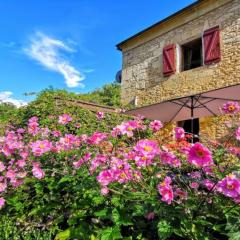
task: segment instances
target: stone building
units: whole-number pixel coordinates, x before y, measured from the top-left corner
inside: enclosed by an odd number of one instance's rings
[[[122,102],[126,104],[134,102],[137,107],[175,98],[186,96],[240,83],[240,0],[199,0],[194,3],[118,44],[117,48],[122,51],[123,58],[122,71],[122,81],[121,85],[122,95]],[[209,120],[201,120],[200,125],[206,129],[206,121],[208,122],[207,126],[210,128]],[[212,126],[209,130],[217,135],[221,131]]]

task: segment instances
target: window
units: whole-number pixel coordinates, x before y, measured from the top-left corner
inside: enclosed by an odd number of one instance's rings
[[[192,69],[199,67],[203,65],[202,48],[202,39],[200,38],[183,45],[182,46],[182,63],[183,61],[182,70],[184,71]]]
[[[204,31],[202,37],[181,45],[174,43],[164,46],[163,51],[162,61],[163,71],[163,76],[168,77],[180,71],[184,71],[196,68],[204,65],[208,65],[217,63],[221,61],[221,53],[220,34],[220,30],[219,26],[215,26],[215,27],[208,29]]]

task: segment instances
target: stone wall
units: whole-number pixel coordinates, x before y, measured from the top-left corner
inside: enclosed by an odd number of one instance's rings
[[[145,105],[169,99],[198,93],[238,83],[240,83],[240,0],[233,0],[203,15],[199,16],[193,20],[175,28],[153,39],[132,48],[122,49],[123,55],[122,88],[122,101],[126,104],[130,102],[137,96],[138,102],[138,106]],[[178,62],[178,69],[177,73],[169,77],[163,77],[162,70],[162,51],[164,46],[174,43],[180,45],[202,36],[204,31],[217,25],[220,27],[221,47],[221,56],[222,60],[219,63],[208,66],[204,66],[186,71],[180,72],[180,67]],[[209,4],[217,0],[210,0]]]

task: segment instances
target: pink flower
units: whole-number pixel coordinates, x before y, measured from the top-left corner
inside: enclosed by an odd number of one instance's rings
[[[16,163],[17,166],[21,168],[22,168],[26,165],[26,161],[22,159],[20,161],[19,159]]]
[[[58,123],[64,125],[65,125],[72,121],[72,117],[71,116],[67,114],[64,114],[60,116],[59,117]]]
[[[240,108],[239,104],[238,103],[238,102],[229,101],[228,103],[227,101],[227,103],[223,105],[222,109],[224,113],[229,114],[234,114],[239,112]]]
[[[82,157],[84,158],[80,158],[77,162],[73,162],[73,167],[77,169],[78,169],[91,158],[91,153],[87,153]]]
[[[28,120],[29,123],[38,122],[38,117],[34,116],[32,117]]]
[[[2,148],[1,151],[2,151],[4,155],[8,157],[9,156],[14,152],[12,151],[14,150],[10,149],[9,145],[5,144]]]
[[[34,162],[33,165],[32,172],[33,176],[37,178],[37,179],[41,179],[44,178],[45,174],[43,170],[40,168],[40,164],[36,162]]]
[[[6,168],[3,162],[0,162],[0,172],[3,172]]]
[[[7,187],[7,186],[6,182],[0,182],[0,193],[5,191]]]
[[[214,176],[215,175],[211,166],[206,166],[202,168],[203,172],[207,175]],[[222,167],[220,166],[219,166],[219,167],[220,172]]]
[[[26,159],[28,157],[29,153],[27,150],[24,150],[20,151],[19,155],[24,159]]]
[[[57,145],[58,145],[60,151],[61,150],[66,150],[64,151],[72,149],[74,146],[76,138],[74,135],[70,134],[65,134],[65,136],[60,138],[60,139]]]
[[[97,112],[96,116],[98,120],[100,120],[104,118],[104,112]]]
[[[22,128],[18,128],[20,129],[17,129],[17,133],[19,134],[23,134],[25,131],[26,130]]]
[[[14,179],[16,176],[16,174],[14,170],[10,169],[9,169],[6,174],[6,178],[10,179]]]
[[[28,125],[28,133],[34,136],[38,134],[39,130],[38,118],[37,117],[33,117],[31,118],[30,118],[28,122],[29,122]]]
[[[183,189],[177,188],[175,192],[175,196],[179,197],[181,199],[187,199],[188,197],[188,193],[187,192],[182,190]]]
[[[119,182],[120,183],[125,183],[131,180],[133,176],[132,175],[132,171],[129,169],[112,169],[113,176],[114,180]]]
[[[214,184],[211,180],[207,179],[206,178],[203,182],[203,184],[209,191],[213,189],[214,185]]]
[[[114,181],[114,179],[113,172],[110,170],[104,170],[102,171],[101,171],[97,177],[97,181],[101,184],[101,186],[105,187],[110,184],[110,183]]]
[[[189,174],[191,178],[197,179],[201,179],[201,173],[199,171],[195,171],[188,174],[188,176]]]
[[[172,200],[173,202],[174,197],[173,190],[170,184],[171,184],[171,179],[170,177],[166,177],[163,182],[158,185],[158,190],[160,194],[162,197],[161,201],[167,202],[167,204],[171,204]]]
[[[151,122],[149,126],[150,130],[151,128],[153,132],[155,132],[161,129],[163,126],[161,122],[162,121],[156,120],[155,120]]]
[[[84,160],[82,159],[77,160],[79,161],[73,162],[73,166],[75,169],[79,169],[84,163]]]
[[[14,179],[10,181],[13,187],[16,188],[23,184],[23,180],[21,179]]]
[[[61,132],[57,130],[53,130],[55,131],[52,131],[52,135],[55,137],[60,137],[61,136]]]
[[[99,166],[100,166],[105,164],[107,160],[107,157],[104,155],[98,154],[93,160],[92,158],[91,165],[90,169],[89,169],[92,174]]]
[[[190,150],[188,154],[188,161],[198,167],[203,167],[213,165],[213,162],[212,155],[209,149],[205,147],[200,143],[195,143],[190,149]]]
[[[233,174],[229,174],[231,175],[226,176],[223,180],[219,181],[217,185],[217,190],[226,196],[233,198],[236,198],[240,196],[240,179],[239,179]]]
[[[198,189],[199,185],[197,182],[192,182],[191,184],[190,182],[190,187],[194,189]]]
[[[240,196],[238,196],[238,197],[233,199],[236,204],[240,204]]]
[[[158,145],[156,141],[145,139],[138,141],[137,145],[134,148],[134,150],[141,154],[141,155],[146,157],[150,157],[154,158],[159,152],[160,151]]]
[[[144,128],[141,122],[142,121],[136,120],[130,120],[130,121],[122,123],[121,125],[116,126],[113,130],[112,135],[116,135],[116,136],[121,134],[122,135],[127,135],[128,137],[132,137],[133,135],[133,131],[138,129],[142,129]]]
[[[44,154],[45,153],[50,151],[52,147],[52,143],[47,140],[37,140],[36,142],[32,142],[30,145],[32,149],[33,155],[36,156],[40,156]]]
[[[50,132],[49,128],[45,127],[47,128],[43,128],[42,127],[41,132],[42,137],[48,137],[48,136]]]
[[[5,199],[1,197],[0,200],[0,208],[2,208],[5,204]]]
[[[236,139],[239,140],[240,140],[240,127],[238,127],[236,131]]]
[[[109,189],[106,187],[102,187],[101,190],[101,194],[105,196],[106,195],[109,193]]]
[[[160,156],[160,158],[163,164],[168,164],[172,166],[177,167],[181,166],[181,162],[173,153],[166,151],[161,151]]]
[[[91,137],[90,136],[88,140],[89,144],[97,144],[95,145],[99,144],[99,143],[107,138],[107,135],[104,133],[98,132],[94,132],[92,136]]]
[[[185,137],[185,130],[184,129],[180,127],[176,127],[174,130],[175,135],[175,139],[179,140],[180,139],[184,139]]]
[[[135,156],[134,160],[135,160],[137,166],[140,167],[145,167],[151,165],[153,162],[153,158],[148,156]]]

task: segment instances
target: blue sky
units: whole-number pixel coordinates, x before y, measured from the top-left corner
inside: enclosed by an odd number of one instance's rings
[[[186,6],[194,2],[194,0],[150,0],[146,1],[140,0],[53,0],[42,0],[38,1],[30,0],[0,1],[0,27],[1,31],[0,38],[0,100],[13,102],[17,104],[22,101],[29,101],[33,98],[24,96],[23,93],[30,92],[38,92],[50,86],[79,93],[84,93],[95,89],[106,83],[114,81],[116,72],[121,68],[121,53],[115,49],[115,45],[125,39]]]

